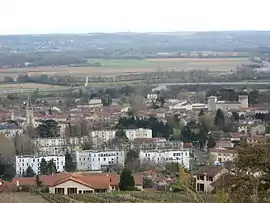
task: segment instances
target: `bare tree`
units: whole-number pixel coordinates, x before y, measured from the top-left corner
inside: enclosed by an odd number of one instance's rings
[[[14,163],[15,157],[15,149],[14,144],[11,139],[7,138],[5,135],[1,134],[0,135],[0,161],[6,163]]]
[[[18,155],[28,155],[33,153],[33,145],[29,136],[23,135],[18,135],[13,138],[13,140],[14,144],[16,153]]]

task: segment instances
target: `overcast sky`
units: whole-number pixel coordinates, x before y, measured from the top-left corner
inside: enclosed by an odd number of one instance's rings
[[[270,0],[0,0],[0,34],[51,33],[68,33],[107,32],[132,31],[137,32],[160,31],[194,31],[217,30],[270,30]]]

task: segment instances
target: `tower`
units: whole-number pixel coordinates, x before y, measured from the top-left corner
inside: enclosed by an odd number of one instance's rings
[[[86,86],[87,88],[89,80],[89,76],[86,76],[85,88]]]
[[[33,108],[31,103],[31,99],[29,96],[27,101],[26,108],[26,122],[27,126],[33,126],[34,124],[34,115]]]
[[[15,120],[14,111],[15,110],[12,110],[11,115],[10,121],[11,120],[15,121],[13,120]]]
[[[211,96],[207,98],[208,104],[208,111],[216,111],[216,107],[217,97],[215,96]]]
[[[248,99],[248,95],[239,95],[238,97],[238,101],[240,104],[240,108],[248,108],[248,102],[249,104]]]

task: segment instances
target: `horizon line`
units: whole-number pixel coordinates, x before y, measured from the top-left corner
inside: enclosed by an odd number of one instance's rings
[[[232,30],[228,29],[224,30],[191,30],[171,31],[143,31],[139,32],[135,31],[127,31],[107,32],[105,31],[101,32],[97,31],[91,32],[51,32],[45,33],[47,32],[41,33],[0,33],[0,36],[11,36],[30,35],[74,35],[81,35],[100,34],[128,34],[126,33],[135,34],[145,34],[164,33],[198,33],[217,32],[270,32],[270,29],[260,29],[256,30],[248,29],[241,29],[237,30],[231,29]]]

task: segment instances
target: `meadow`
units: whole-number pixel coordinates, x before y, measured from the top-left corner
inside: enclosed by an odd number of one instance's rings
[[[100,63],[101,67],[92,67],[89,65],[89,67],[71,67],[65,66],[55,67],[47,66],[49,67],[17,68],[4,68],[0,69],[0,77],[10,76],[14,77],[19,74],[38,75],[46,74],[47,75],[57,75],[61,76],[70,75],[81,77],[90,76],[110,76],[124,74],[141,73],[145,72],[168,71],[178,71],[199,69],[203,70],[207,70],[215,72],[222,72],[234,70],[240,65],[249,63],[248,58],[211,58],[207,59],[203,58],[198,59],[194,58],[170,58],[166,59],[148,59],[144,60],[132,59],[89,59],[89,64],[98,63]]]

